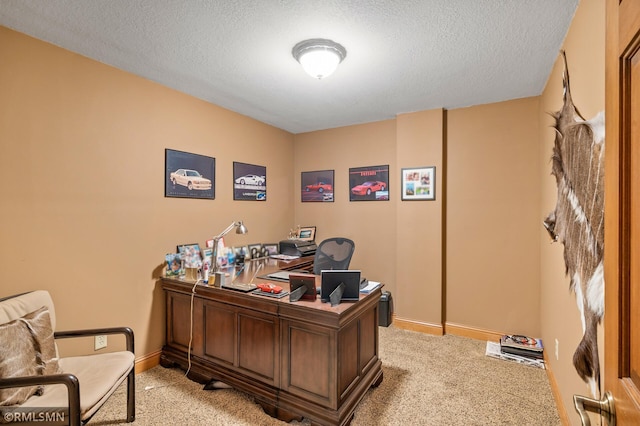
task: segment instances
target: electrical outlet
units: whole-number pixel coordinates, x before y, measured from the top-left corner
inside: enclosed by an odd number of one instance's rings
[[[557,361],[559,358],[559,341],[556,337],[555,342],[555,355]]]
[[[94,346],[94,350],[99,350],[107,347],[107,336],[105,335],[98,335],[100,336],[95,336]]]

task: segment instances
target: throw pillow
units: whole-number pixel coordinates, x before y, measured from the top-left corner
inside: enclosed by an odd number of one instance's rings
[[[0,342],[4,342],[0,346],[0,377],[7,378],[39,375],[37,362],[34,341],[29,330],[24,321],[18,319],[7,323],[0,325]],[[25,387],[0,389],[0,406],[17,405],[21,404],[31,396],[40,392],[41,388],[38,386],[29,386]]]
[[[36,356],[36,361],[40,368],[40,374],[46,375],[62,373],[58,362],[50,316],[48,309],[45,306],[21,318],[27,326],[35,342]]]

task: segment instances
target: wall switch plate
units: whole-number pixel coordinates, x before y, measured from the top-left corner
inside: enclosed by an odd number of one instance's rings
[[[555,342],[555,355],[557,361],[559,358],[559,341],[556,337]]]
[[[107,347],[107,336],[105,335],[98,335],[100,336],[95,336],[94,346],[94,350],[99,350]]]

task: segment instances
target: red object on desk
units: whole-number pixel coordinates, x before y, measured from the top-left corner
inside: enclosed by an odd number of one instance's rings
[[[258,283],[257,286],[261,291],[271,293],[277,294],[281,292],[283,288],[274,284],[266,283]]]

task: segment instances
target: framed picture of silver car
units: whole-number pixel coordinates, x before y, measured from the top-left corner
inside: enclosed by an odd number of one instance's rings
[[[171,149],[165,149],[165,197],[195,198],[200,199],[215,199],[215,158]]]
[[[402,194],[401,198],[403,201],[412,200],[435,200],[435,167],[417,167],[415,168],[402,168],[401,183],[402,187],[401,188]]]
[[[349,168],[349,189],[350,201],[385,201],[389,200],[389,165],[374,166],[353,168]]]
[[[233,169],[234,200],[266,201],[267,192],[266,173],[266,167],[257,165],[247,164],[239,162],[233,162]]]

